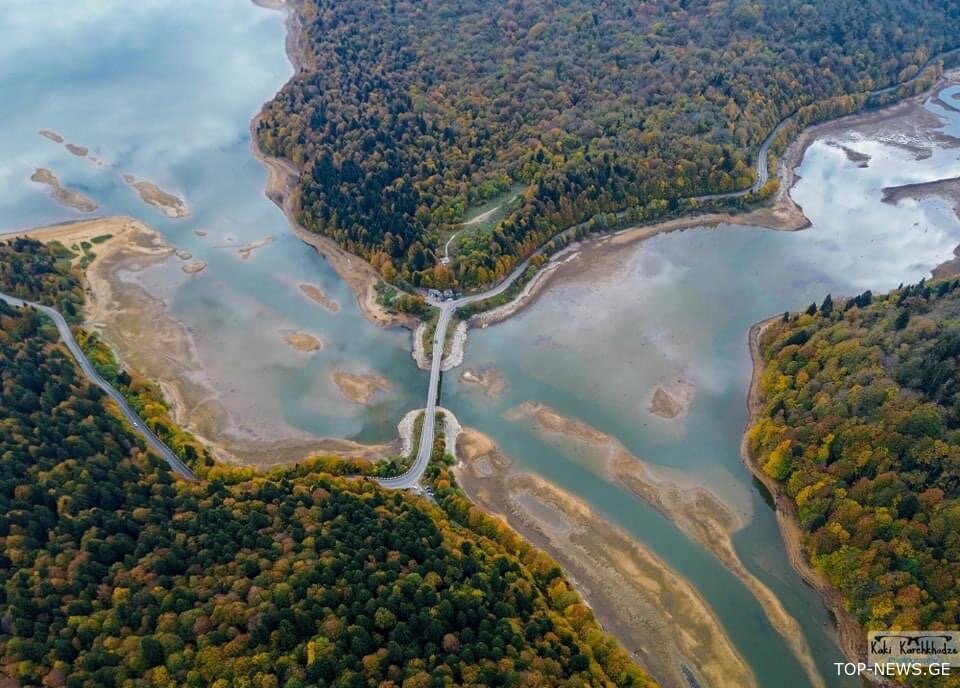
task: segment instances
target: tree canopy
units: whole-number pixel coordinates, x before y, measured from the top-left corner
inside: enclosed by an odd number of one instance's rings
[[[78,688],[206,686],[264,688],[481,685],[496,686],[654,686],[650,678],[597,625],[591,613],[552,561],[503,528],[473,528],[423,498],[382,489],[369,480],[332,475],[336,460],[321,458],[263,473],[229,466],[209,467],[207,456],[192,457],[204,476],[196,482],[179,481],[164,462],[151,454],[101,391],[87,382],[64,348],[52,323],[38,312],[0,304],[0,674],[22,685]],[[125,371],[114,371],[118,383],[138,389]],[[178,448],[193,440],[177,429]],[[108,356],[99,365],[116,365]]]
[[[305,0],[300,8],[302,68],[267,106],[257,126],[257,138],[267,152],[288,158],[302,170],[298,192],[300,219],[309,230],[325,234],[371,261],[387,279],[429,286],[474,286],[504,277],[515,264],[564,228],[616,211],[631,209],[636,220],[663,215],[685,198],[748,187],[754,178],[753,155],[780,120],[806,106],[804,121],[851,111],[864,105],[860,94],[909,79],[932,56],[956,45],[960,6],[950,1],[844,0],[813,3],[799,0],[666,0],[661,2],[562,0]],[[451,266],[437,265],[443,242],[473,203],[496,196],[517,183],[525,187],[521,201],[494,231],[463,233]]]
[[[749,432],[750,447],[763,470],[781,483],[796,505],[809,559],[842,594],[846,604],[865,629],[952,629],[960,625],[960,428],[960,280],[909,285],[881,297],[867,292],[844,302],[831,299],[770,325],[762,341],[764,365],[759,385],[765,407]]]

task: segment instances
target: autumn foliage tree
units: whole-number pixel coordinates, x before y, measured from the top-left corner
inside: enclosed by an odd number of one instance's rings
[[[759,382],[764,408],[749,432],[750,449],[764,472],[778,481],[795,503],[810,560],[839,589],[852,613],[865,629],[953,629],[960,623],[960,384],[960,280],[909,285],[884,296],[865,293],[841,303],[831,299],[813,311],[781,318],[769,325],[762,343],[764,366]]]
[[[960,6],[947,0],[908,4],[894,0],[836,0],[811,4],[803,0],[666,0],[659,2],[568,0],[306,0],[301,5],[303,67],[267,106],[255,132],[266,152],[290,159],[301,171],[298,200],[302,224],[374,262],[387,278],[423,286],[473,286],[497,280],[561,229],[623,210],[637,221],[690,210],[690,197],[747,188],[754,180],[753,160],[759,145],[787,115],[797,114],[785,137],[813,121],[854,111],[867,104],[867,92],[912,78],[931,56],[957,46]],[[437,272],[443,243],[471,205],[502,193],[515,183],[525,187],[518,204],[495,230],[460,238],[450,272]]]

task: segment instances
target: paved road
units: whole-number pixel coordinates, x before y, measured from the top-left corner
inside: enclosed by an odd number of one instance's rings
[[[448,301],[426,300],[433,306],[439,308],[440,314],[434,334],[430,379],[427,396],[427,404],[416,458],[413,464],[404,474],[395,477],[378,479],[382,486],[397,489],[417,488],[431,456],[434,437],[434,425],[439,383],[439,375],[447,329],[453,314],[459,307],[496,296],[507,290],[526,269],[532,258],[542,252],[542,247],[517,265],[513,271],[495,287],[483,292]],[[795,113],[783,119],[769,134],[758,148],[756,167],[756,179],[750,187],[742,190],[694,197],[698,202],[742,197],[760,190],[769,180],[768,158],[771,145],[778,134],[795,117]],[[920,68],[915,76],[908,80],[892,86],[870,92],[868,96],[876,96],[891,92],[920,78],[927,67],[934,62],[960,52],[958,48],[929,58]],[[573,232],[586,222],[561,232],[557,236]],[[450,247],[448,240],[445,252]]]
[[[187,480],[195,480],[195,476],[173,451],[154,434],[139,417],[120,392],[103,379],[83,352],[73,335],[67,322],[59,312],[51,307],[10,296],[0,292],[0,299],[13,306],[20,307],[28,306],[37,309],[53,320],[63,341],[87,378],[115,401],[123,414],[134,428],[154,451],[168,462],[172,470]]]
[[[527,269],[529,258],[520,263],[506,278],[493,288],[483,292],[462,297],[456,300],[438,301],[427,299],[430,304],[438,309],[440,313],[434,334],[430,375],[425,412],[417,454],[413,465],[402,475],[390,478],[378,478],[381,486],[397,489],[416,488],[429,462],[433,447],[435,418],[439,384],[440,369],[443,356],[447,330],[453,315],[458,308],[469,304],[496,296],[507,290],[516,279]]]

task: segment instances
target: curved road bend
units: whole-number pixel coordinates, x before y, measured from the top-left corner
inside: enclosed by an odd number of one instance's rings
[[[87,378],[106,393],[118,406],[125,417],[156,453],[167,461],[173,471],[187,480],[195,480],[195,476],[173,451],[150,430],[129,404],[122,394],[102,378],[88,359],[75,339],[68,324],[60,312],[50,307],[11,296],[0,292],[0,299],[15,307],[31,307],[40,311],[52,319],[63,341]]]
[[[519,263],[513,271],[497,285],[489,290],[454,300],[438,302],[427,298],[428,303],[439,309],[440,313],[433,339],[433,351],[425,414],[416,458],[412,466],[400,476],[376,479],[382,486],[395,489],[417,488],[429,461],[432,451],[440,368],[446,336],[446,332],[453,314],[457,308],[498,295],[506,290],[526,269],[531,259],[542,252],[543,247]],[[794,117],[796,112],[781,120],[762,142],[757,153],[756,179],[750,187],[742,190],[694,197],[697,201],[717,200],[741,197],[757,191],[765,185],[769,179],[768,156],[773,140]],[[891,92],[920,78],[927,67],[935,61],[960,52],[960,47],[929,58],[919,69],[915,76],[901,83],[869,92],[867,96],[876,96]],[[557,236],[573,231],[587,223],[582,223],[561,232]],[[445,252],[450,247],[448,240]]]

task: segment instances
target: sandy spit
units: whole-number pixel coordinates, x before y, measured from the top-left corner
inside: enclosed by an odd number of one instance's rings
[[[562,446],[572,444],[584,455],[597,464],[597,471],[619,484],[667,517],[682,531],[709,551],[749,589],[764,610],[771,624],[785,640],[806,672],[812,687],[825,688],[825,683],[818,671],[799,624],[770,589],[746,568],[736,551],[731,537],[747,524],[750,515],[737,513],[706,487],[696,484],[664,467],[654,466],[633,455],[615,438],[579,420],[565,416],[545,404],[525,402],[505,414],[508,420],[532,423],[533,427],[546,439]]]
[[[604,629],[612,633],[649,670],[663,687],[687,688],[682,670],[688,670],[704,685],[721,686],[734,685],[746,688],[757,685],[753,674],[729,640],[714,613],[692,585],[649,550],[618,527],[596,514],[588,504],[556,485],[536,475],[510,473],[511,460],[490,439],[472,428],[464,428],[457,444],[458,463],[454,472],[470,499],[492,513],[500,515],[522,536],[551,555],[566,571],[593,610]]]

